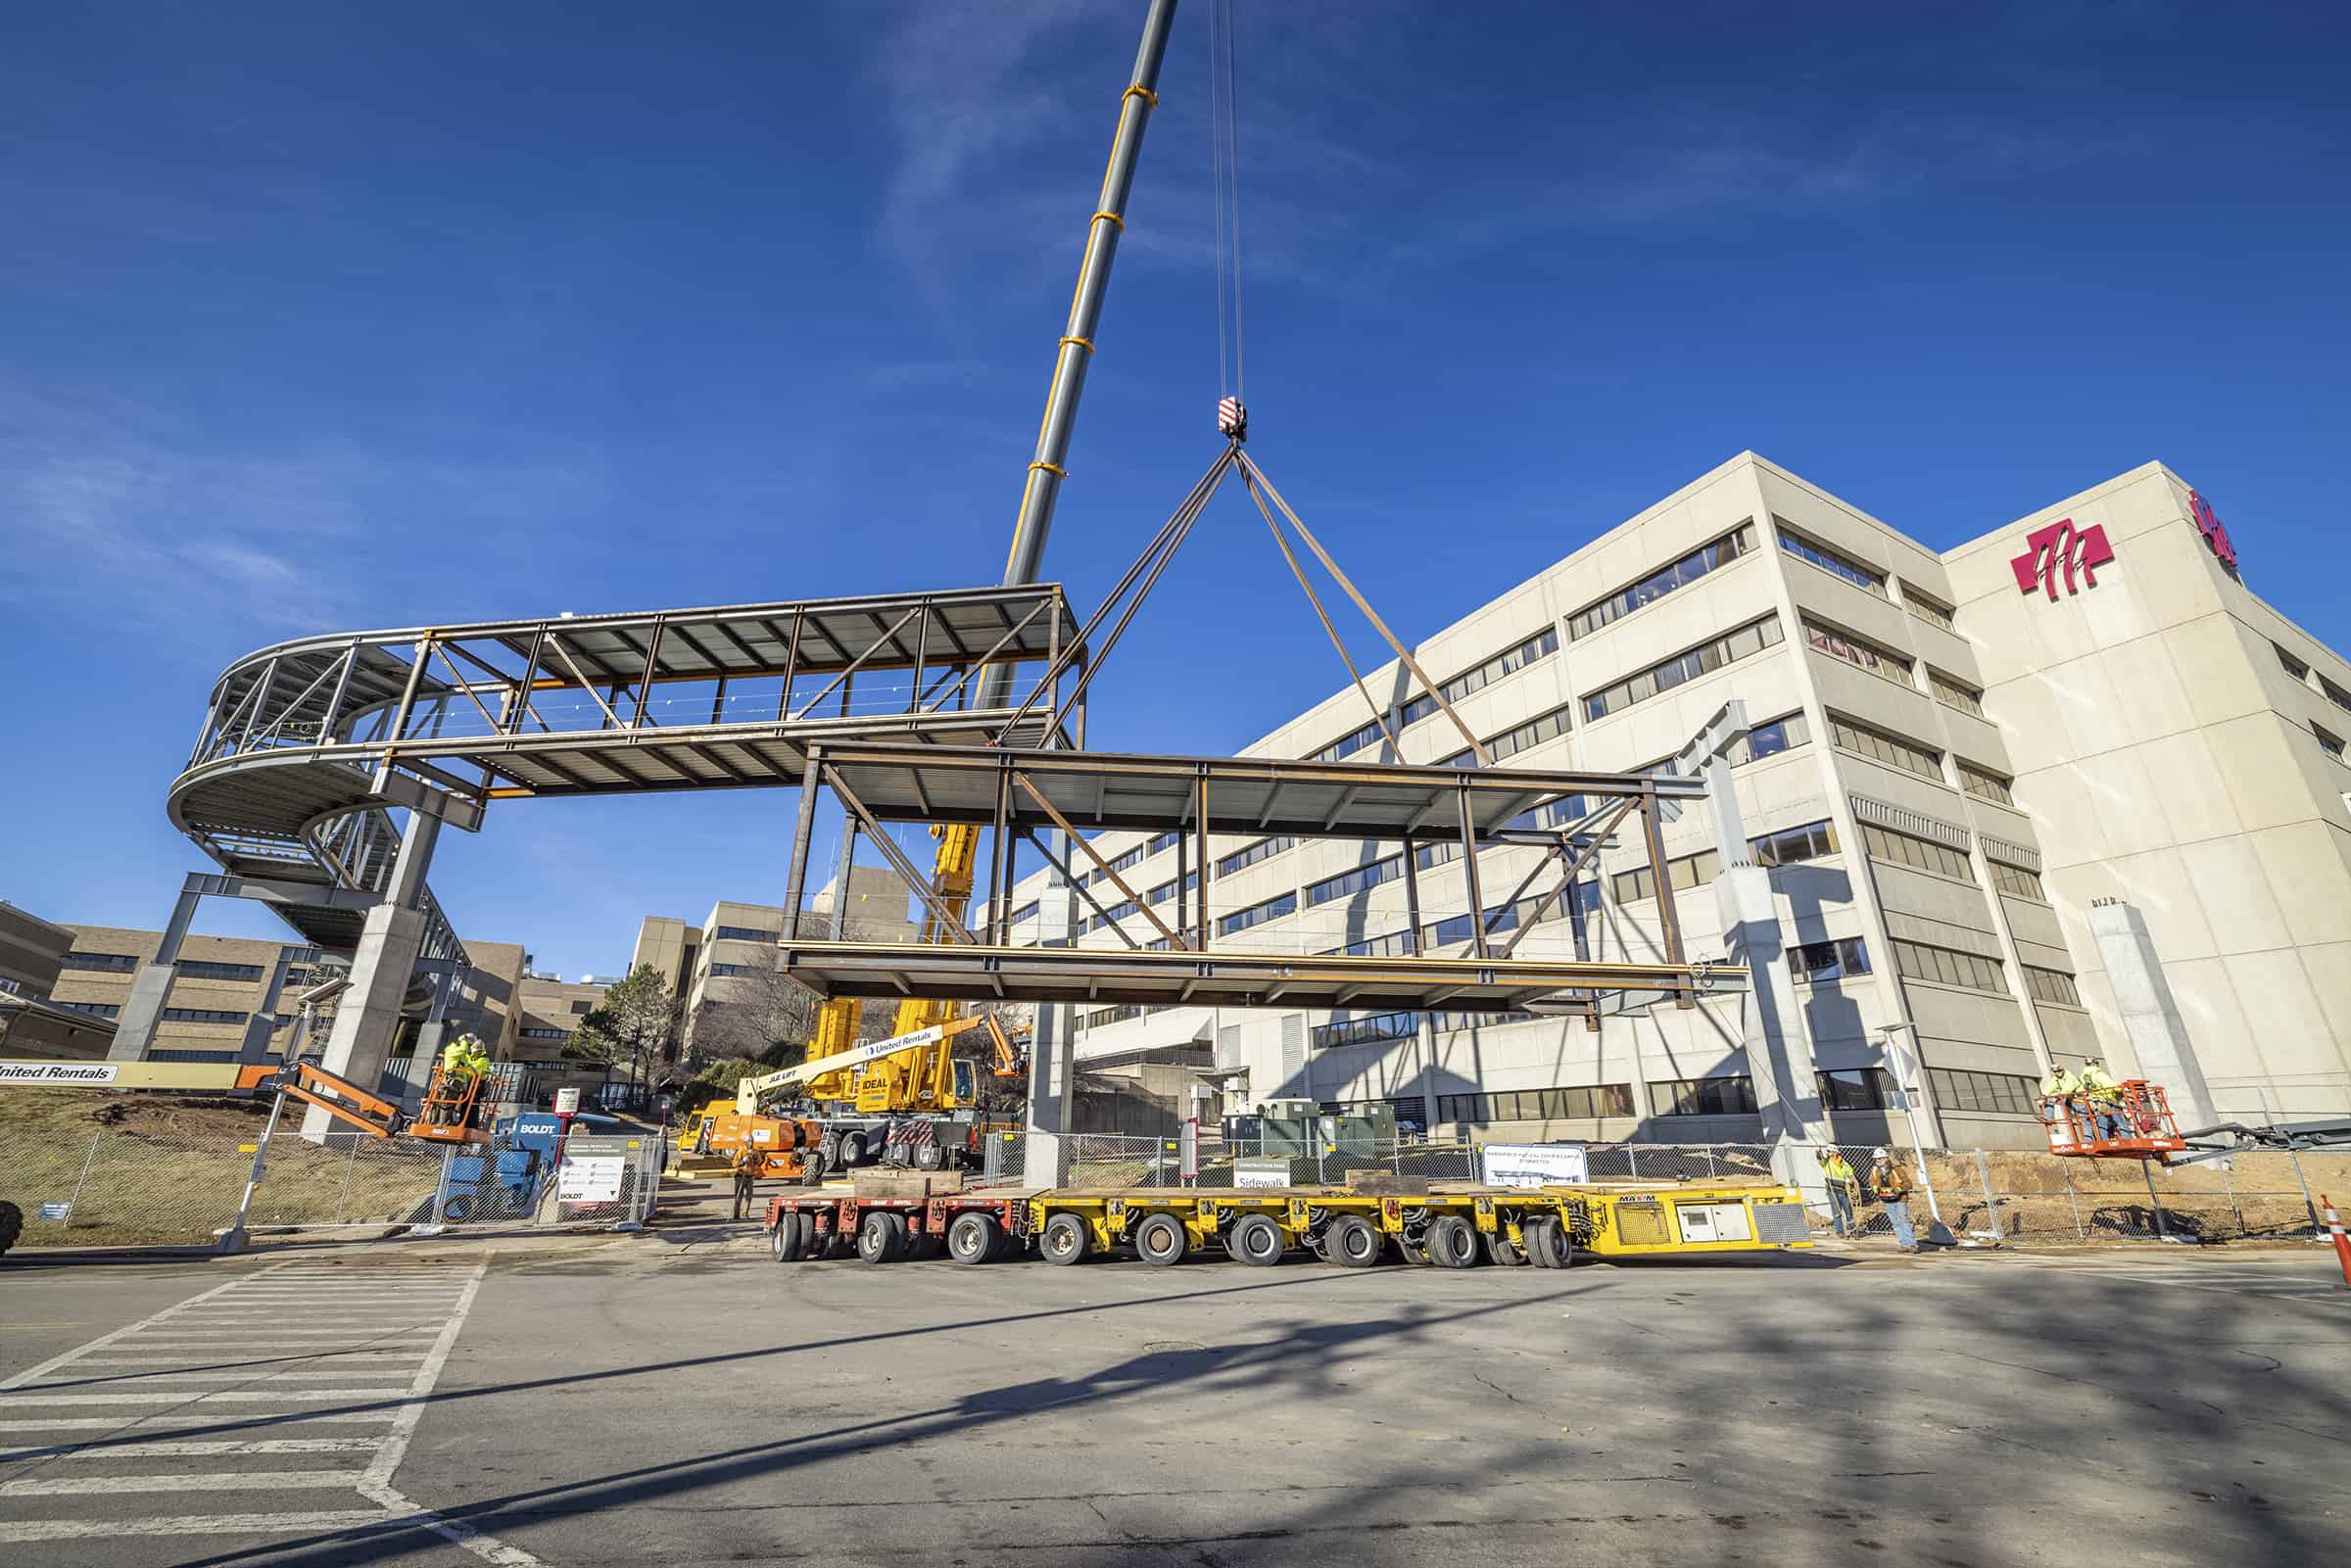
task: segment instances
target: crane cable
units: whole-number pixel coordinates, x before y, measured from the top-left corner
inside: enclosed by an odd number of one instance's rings
[[[1211,0],[1209,9],[1210,111],[1215,214],[1215,250],[1220,399],[1229,401],[1229,412],[1221,404],[1221,426],[1237,441],[1245,432],[1245,367],[1241,278],[1233,0]]]

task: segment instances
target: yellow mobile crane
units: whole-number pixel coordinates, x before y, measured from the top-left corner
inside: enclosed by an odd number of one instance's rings
[[[1176,0],[1152,0],[1130,80],[1121,97],[1119,120],[1063,337],[1002,579],[1007,587],[1036,582],[1067,457],[1075,421],[1145,129],[1157,102],[1156,83],[1173,23]],[[971,895],[979,841],[976,826],[939,824],[930,830],[937,842],[933,879],[936,909],[927,914],[921,939],[926,945],[957,939],[944,924],[963,921]],[[922,1070],[858,1077],[856,1062],[846,1062],[808,1083],[806,1097],[820,1105],[848,1103],[870,1112],[903,1115],[917,1111]],[[859,1002],[836,997],[821,1010],[808,1050],[812,1065],[855,1056]],[[891,1035],[893,1042],[955,1020],[959,1008],[952,1002],[909,998],[899,1004]],[[1010,672],[998,667],[984,675],[980,706],[1006,706]],[[872,1148],[865,1128],[843,1128],[837,1153],[844,1157]],[[838,895],[845,905],[846,879]]]

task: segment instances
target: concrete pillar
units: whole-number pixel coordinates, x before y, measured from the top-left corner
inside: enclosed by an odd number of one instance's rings
[[[281,945],[266,980],[259,1004],[250,1017],[237,1060],[244,1064],[260,1064],[268,1060],[270,1045],[277,1022],[277,1011],[295,949]]]
[[[180,892],[154,958],[135,974],[131,991],[122,1008],[108,1058],[112,1061],[143,1061],[151,1051],[175,974],[176,959],[191,927],[202,895],[190,886]]]
[[[2111,899],[2094,902],[2087,912],[2088,925],[2113,988],[2118,1016],[2129,1039],[2141,1075],[2164,1088],[2176,1119],[2183,1131],[2211,1126],[2218,1120],[2199,1061],[2141,913],[2127,901]]]
[[[440,823],[419,811],[410,813],[382,901],[367,910],[346,991],[341,995],[321,1063],[326,1070],[374,1093],[400,1025],[403,1007],[426,934],[427,917],[418,907]],[[313,1106],[307,1111],[300,1134],[307,1142],[320,1143],[336,1122],[325,1111]]]

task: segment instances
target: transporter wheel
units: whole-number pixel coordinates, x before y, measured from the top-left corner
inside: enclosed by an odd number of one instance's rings
[[[797,1218],[789,1212],[779,1215],[778,1221],[770,1233],[771,1253],[777,1263],[795,1261],[801,1255],[799,1224]]]
[[[1237,1220],[1225,1238],[1228,1257],[1254,1266],[1272,1266],[1281,1262],[1287,1247],[1281,1231],[1271,1218],[1263,1214],[1248,1214]]]
[[[840,1134],[838,1150],[838,1164],[842,1168],[854,1166],[864,1162],[867,1154],[867,1140],[863,1131],[849,1130]]]
[[[459,1193],[449,1196],[443,1203],[441,1213],[442,1221],[449,1223],[464,1223],[475,1216],[478,1201],[475,1195],[468,1193]]]
[[[925,1171],[937,1171],[945,1166],[945,1150],[936,1142],[919,1145],[914,1152],[913,1162],[916,1168]]]
[[[1088,1226],[1078,1214],[1058,1213],[1048,1220],[1040,1241],[1040,1250],[1048,1262],[1065,1265],[1080,1262],[1088,1255],[1091,1239]]]
[[[1572,1246],[1559,1220],[1553,1217],[1546,1216],[1527,1222],[1522,1228],[1530,1259],[1536,1265],[1549,1268],[1564,1268],[1570,1266]]]
[[[1003,1237],[1001,1228],[991,1216],[979,1212],[967,1212],[957,1215],[950,1224],[946,1239],[949,1256],[956,1263],[974,1265],[991,1261],[998,1258]]]
[[[867,1213],[860,1222],[855,1239],[859,1260],[870,1265],[896,1261],[905,1252],[907,1238],[905,1223],[898,1214],[886,1211],[875,1211]]]
[[[1474,1226],[1463,1216],[1450,1214],[1441,1216],[1429,1223],[1424,1242],[1424,1253],[1431,1262],[1450,1269],[1463,1269],[1474,1266],[1483,1260],[1483,1247]]]
[[[1528,1261],[1511,1242],[1503,1222],[1498,1219],[1497,1228],[1485,1236],[1484,1241],[1489,1261],[1497,1265],[1508,1266],[1523,1265]]]
[[[821,1134],[814,1148],[815,1155],[820,1156],[827,1167],[838,1167],[842,1162],[841,1141],[836,1132],[828,1130]]]
[[[1159,1266],[1170,1266],[1181,1261],[1188,1250],[1189,1237],[1181,1221],[1170,1213],[1153,1213],[1145,1216],[1134,1232],[1134,1245],[1139,1256],[1146,1261]]]
[[[812,1187],[820,1185],[832,1165],[821,1146],[803,1153],[800,1181],[802,1185]]]
[[[1343,1266],[1361,1268],[1374,1266],[1379,1260],[1384,1245],[1378,1231],[1362,1215],[1342,1214],[1329,1225],[1325,1240],[1325,1256]]]
[[[819,1241],[817,1229],[817,1216],[812,1212],[802,1212],[785,1217],[793,1221],[797,1236],[798,1258],[812,1260],[822,1256],[825,1250],[824,1245]]]

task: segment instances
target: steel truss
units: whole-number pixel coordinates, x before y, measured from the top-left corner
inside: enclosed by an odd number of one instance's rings
[[[260,650],[230,666],[216,683],[197,741],[167,801],[170,819],[228,873],[279,888],[271,906],[316,946],[350,947],[355,906],[391,890],[403,835],[395,808],[474,831],[493,800],[797,784],[811,741],[867,737],[987,743],[1010,732],[1025,746],[1067,743],[1048,719],[1012,716],[1044,687],[1044,710],[1057,709],[1051,685],[1087,662],[1060,585],[1046,584],[346,634],[295,641]],[[427,957],[462,957],[462,949],[427,888],[415,895],[428,916]],[[983,677],[1008,692],[1004,710],[980,707]]]
[[[1662,963],[1597,963],[1583,950],[1580,922],[1575,959],[1525,960],[1512,956],[1522,933],[1559,899],[1622,822],[1639,819],[1642,850],[1660,886],[1667,881],[1658,825],[1669,806],[1706,798],[1703,780],[1655,776],[905,745],[848,743],[812,745],[788,875],[785,969],[821,995],[1064,1002],[1107,999],[1244,1006],[1368,1007],[1427,1011],[1453,1006],[1528,1006],[1591,1013],[1603,995],[1642,989],[1679,1000],[1743,982],[1744,971],[1688,963],[1671,910],[1662,919]],[[1470,927],[1462,951],[1384,958],[1271,954],[1216,945],[1208,903],[1215,860],[1209,839],[1271,835],[1400,843],[1415,947],[1423,927],[1415,853],[1422,844],[1459,843]],[[833,791],[851,824],[887,855],[955,940],[912,946],[801,940],[798,913],[804,903],[816,796]],[[1032,842],[1125,944],[1125,949],[1009,946],[1016,844]],[[979,930],[948,918],[943,898],[890,842],[888,823],[964,823],[991,829],[993,850]],[[1102,829],[1181,833],[1174,926],[1167,923],[1084,837]],[[1512,842],[1550,852],[1490,916],[1480,888],[1479,849]],[[1161,932],[1150,951],[1126,934],[1048,839],[1057,834]],[[1591,815],[1562,831],[1511,828],[1524,814],[1581,795]],[[1493,941],[1506,913],[1554,864],[1561,869],[1554,886],[1504,943]]]

